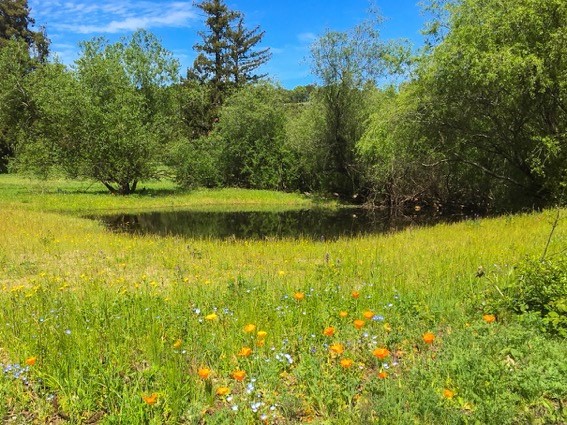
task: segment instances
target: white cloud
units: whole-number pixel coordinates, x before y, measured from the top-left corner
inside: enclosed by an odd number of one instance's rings
[[[310,44],[314,42],[318,38],[316,34],[309,32],[305,32],[307,33],[301,33],[297,35],[297,38],[300,42]]]
[[[191,2],[187,1],[145,1],[123,0],[119,1],[107,0],[102,0],[94,4],[86,0],[61,1],[57,0],[31,0],[32,15],[36,20],[37,24],[47,26],[49,33],[63,32],[79,34],[126,33],[140,28],[151,29],[149,28],[189,27],[197,17]]]

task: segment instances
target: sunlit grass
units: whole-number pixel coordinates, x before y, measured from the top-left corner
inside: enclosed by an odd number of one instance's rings
[[[170,181],[149,182],[141,184],[137,193],[127,196],[111,196],[106,188],[100,183],[60,180],[36,180],[14,175],[0,174],[0,197],[3,207],[20,208],[28,210],[63,212],[77,214],[143,211],[152,211],[157,209],[218,210],[263,210],[271,208],[283,209],[309,207],[320,201],[312,198],[297,194],[260,190],[246,190],[234,188],[220,189],[201,189],[186,191],[179,189]],[[332,205],[328,202],[321,202],[325,205]]]
[[[52,211],[87,212],[87,205],[108,206],[123,199],[100,193],[57,193],[53,186],[46,195],[28,193],[29,203],[18,203],[20,178],[13,178],[13,188],[0,188],[0,364],[0,416],[18,423],[58,421],[116,423],[293,423],[313,421],[323,423],[505,423],[534,419],[552,422],[562,415],[558,409],[567,397],[564,342],[545,338],[536,328],[502,320],[482,319],[491,313],[480,304],[479,293],[512,277],[515,264],[525,256],[541,256],[548,239],[554,215],[552,211],[410,229],[397,233],[320,242],[290,239],[258,241],[194,240],[177,237],[135,236],[109,233],[97,222]],[[243,199],[260,203],[257,194],[240,191],[203,192],[199,195],[171,195],[180,202],[229,202],[228,194],[239,193]],[[563,221],[554,233],[548,255],[552,256],[566,247],[567,230]],[[148,209],[153,199],[141,197],[130,202],[137,208]],[[286,199],[266,192],[260,199]],[[485,276],[476,277],[480,265]]]

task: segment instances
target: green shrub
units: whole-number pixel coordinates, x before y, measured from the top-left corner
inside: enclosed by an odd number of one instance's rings
[[[499,306],[505,310],[518,314],[535,313],[540,316],[546,329],[552,333],[567,337],[567,255],[546,260],[527,259],[518,265],[516,276],[509,284],[502,288],[502,296]]]
[[[218,140],[213,137],[208,137],[204,136],[197,139],[191,140],[183,139],[173,147],[170,153],[170,164],[175,171],[175,180],[180,186],[185,188],[206,187],[219,187],[221,180],[221,174],[219,169],[220,147]]]

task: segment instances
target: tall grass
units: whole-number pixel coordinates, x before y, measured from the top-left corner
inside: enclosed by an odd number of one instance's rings
[[[539,334],[535,317],[533,326],[499,317],[491,324],[481,318],[488,313],[479,294],[513,277],[515,264],[524,257],[542,255],[554,215],[547,212],[468,221],[429,228],[411,228],[398,233],[321,242],[288,239],[265,241],[193,240],[174,237],[134,236],[110,233],[93,221],[48,211],[86,211],[80,197],[90,200],[85,204],[107,206],[109,195],[95,194],[49,193],[50,199],[28,194],[29,204],[18,204],[16,190],[3,188],[0,212],[0,364],[0,418],[11,423],[43,423],[67,420],[73,423],[393,423],[519,423],[564,421],[567,396],[565,343]],[[561,222],[552,238],[548,256],[566,247],[567,230]],[[227,191],[213,194],[202,192],[201,198],[226,202]],[[130,201],[138,208],[149,206],[152,199]],[[428,331],[436,337],[431,344],[422,338]],[[484,276],[477,277],[478,266],[483,266]]]

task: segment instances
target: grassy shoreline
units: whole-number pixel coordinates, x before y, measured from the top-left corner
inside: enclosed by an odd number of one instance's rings
[[[15,175],[0,175],[0,205],[4,208],[13,208],[29,210],[81,214],[93,212],[120,212],[149,211],[159,209],[216,210],[236,209],[240,210],[305,208],[318,205],[332,206],[334,202],[324,201],[298,194],[261,190],[236,189],[238,188],[182,190],[169,181],[153,182],[140,185],[141,189],[137,193],[127,196],[113,196],[99,183],[58,180],[43,181],[25,178]]]
[[[514,423],[534,421],[562,424],[567,391],[564,341],[545,337],[537,328],[502,315],[493,323],[484,322],[481,315],[495,313],[482,304],[481,292],[514,278],[514,266],[524,258],[542,255],[554,217],[553,211],[407,229],[397,233],[321,242],[288,239],[268,241],[193,240],[176,237],[136,236],[108,233],[99,223],[75,216],[98,204],[108,207],[124,200],[100,193],[57,193],[55,184],[47,195],[26,193],[0,175],[0,315],[4,324],[0,329],[0,415],[6,423],[43,423],[67,419],[75,423],[169,423],[445,423]],[[238,193],[244,203],[298,205],[309,202],[296,195],[228,191],[125,200],[142,210],[179,201],[202,206],[205,199],[225,204],[228,194]],[[553,235],[548,255],[555,255],[567,246],[567,230],[563,220]],[[436,339],[428,344],[422,337],[430,331]],[[477,267],[482,266],[486,275],[477,278]],[[254,332],[244,330],[253,323]]]

